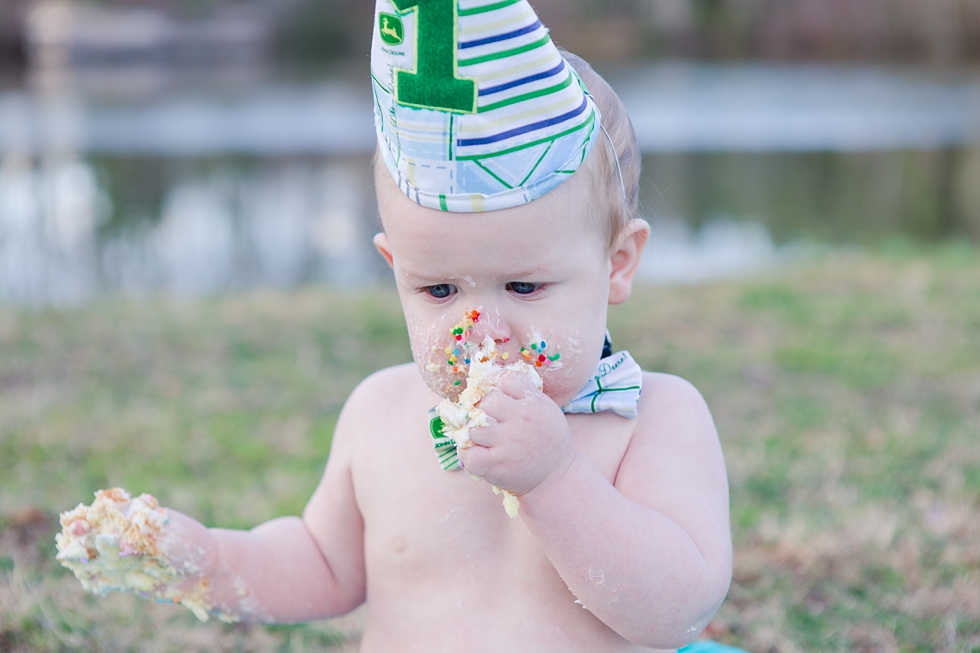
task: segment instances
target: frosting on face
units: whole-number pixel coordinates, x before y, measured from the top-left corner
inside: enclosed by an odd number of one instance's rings
[[[446,318],[426,328],[418,324],[409,324],[414,359],[428,387],[441,397],[456,400],[467,385],[467,376],[473,362],[473,358],[483,345],[488,332],[500,332],[497,315],[468,307],[459,321],[450,327],[445,326]],[[576,338],[552,329],[532,329],[527,337],[520,340],[523,344],[516,344],[510,337],[497,338],[494,364],[502,366],[520,362],[534,368],[544,380],[544,392],[550,394],[549,390],[564,392],[569,384],[563,373],[558,372],[564,368],[568,358],[556,343],[556,339],[576,343]],[[578,347],[572,346],[574,352]]]

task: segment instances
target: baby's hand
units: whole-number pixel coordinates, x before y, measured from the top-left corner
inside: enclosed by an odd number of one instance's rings
[[[504,373],[498,382],[497,388],[482,399],[479,406],[490,418],[487,427],[473,429],[469,434],[474,445],[460,450],[460,459],[466,471],[514,494],[520,496],[542,484],[546,485],[561,476],[571,463],[575,453],[574,443],[566,419],[559,406],[536,387],[526,375],[517,373]]]
[[[213,566],[214,552],[207,529],[179,513],[160,508],[156,499],[147,493],[132,499],[121,487],[98,491],[92,506],[81,505],[61,515],[62,530],[56,537],[59,561],[76,575],[85,589],[100,595],[113,591],[123,591],[164,602],[180,603],[189,609],[202,621],[206,621],[212,608],[209,577]]]

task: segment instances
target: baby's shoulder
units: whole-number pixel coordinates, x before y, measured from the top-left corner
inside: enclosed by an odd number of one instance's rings
[[[713,439],[717,437],[712,417],[706,401],[700,392],[692,383],[681,377],[671,374],[644,371],[642,389],[638,404],[638,416],[636,432],[654,434],[659,437],[668,436],[683,439],[689,437]]]
[[[633,431],[627,451],[619,467],[615,484],[624,495],[660,510],[680,523],[690,519],[684,514],[708,514],[727,515],[727,482],[723,457],[717,431],[705,400],[697,389],[683,378],[669,374],[644,372],[638,419],[633,420]],[[728,521],[725,517],[719,523]]]
[[[390,425],[398,421],[398,416],[416,414],[420,409],[423,416],[433,402],[431,394],[421,378],[414,364],[409,363],[383,369],[371,374],[358,384],[348,397],[341,414],[341,422],[355,423],[362,427],[369,427],[374,424],[385,424]]]
[[[396,406],[406,401],[418,401],[429,392],[421,378],[414,363],[407,363],[390,367],[374,372],[359,383],[350,394],[345,406],[345,410],[375,410],[382,405],[389,407]]]
[[[362,380],[350,393],[340,413],[333,435],[331,449],[331,458],[343,455],[356,457],[358,451],[381,446],[396,434],[414,426],[413,421],[424,417],[430,405],[426,405],[428,391],[414,364],[403,364],[379,370]]]
[[[644,371],[643,376],[642,390],[639,403],[641,413],[647,407],[661,407],[665,404],[675,405],[679,403],[684,407],[689,407],[687,404],[704,405],[705,401],[699,390],[690,382],[682,377],[667,373]]]
[[[404,363],[379,370],[369,375],[360,382],[351,393],[352,398],[364,393],[370,393],[400,388],[404,388],[420,381],[417,369],[414,363]]]

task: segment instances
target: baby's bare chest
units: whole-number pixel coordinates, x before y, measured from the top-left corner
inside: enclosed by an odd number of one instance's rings
[[[445,471],[439,466],[422,408],[416,415],[392,415],[386,422],[391,428],[382,433],[364,434],[372,445],[359,450],[352,467],[355,492],[365,527],[365,558],[369,583],[383,584],[476,581],[484,584],[547,587],[555,586],[568,591],[520,517],[511,520],[503,510],[502,496],[494,494],[491,484],[473,479],[463,470]],[[577,449],[591,459],[612,483],[628,444],[628,434],[618,418],[608,419],[603,416],[574,416],[569,422]]]
[[[446,642],[446,632],[437,624],[454,623],[456,633],[479,633],[479,650],[515,650],[514,641],[521,641],[528,651],[579,650],[631,651],[635,648],[580,606],[520,517],[511,520],[505,513],[500,495],[495,495],[489,483],[474,480],[462,470],[445,471],[439,466],[424,419],[391,417],[392,431],[374,435],[372,448],[358,451],[352,469],[355,492],[364,523],[365,568],[367,573],[368,623],[365,650],[390,650],[399,633],[414,632],[420,641]],[[570,423],[578,450],[589,457],[612,482],[629,441],[621,432],[597,432],[583,427],[601,426],[603,419],[581,424]],[[429,624],[436,630],[421,633]],[[459,640],[462,647],[476,644]]]

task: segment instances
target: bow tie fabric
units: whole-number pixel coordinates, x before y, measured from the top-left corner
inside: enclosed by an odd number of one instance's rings
[[[642,386],[642,369],[632,358],[628,352],[624,350],[601,359],[595,375],[569,403],[562,407],[564,413],[593,413],[609,410],[629,419],[637,417],[638,411],[637,406]]]

